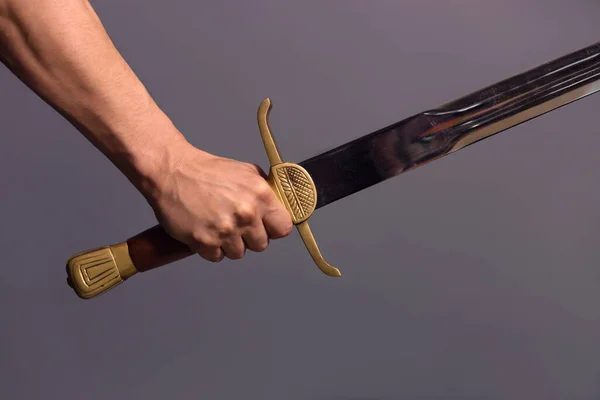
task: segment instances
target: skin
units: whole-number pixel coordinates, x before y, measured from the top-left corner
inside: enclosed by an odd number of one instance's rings
[[[293,225],[289,214],[267,184],[264,172],[257,166],[207,153],[191,145],[153,100],[144,86],[114,46],[89,2],[85,0],[0,0],[0,61],[41,98],[69,121],[126,176],[152,207],[159,222],[167,232],[207,260],[217,262],[224,258],[241,259],[248,250],[261,251],[266,250],[270,239],[283,238],[290,233]]]

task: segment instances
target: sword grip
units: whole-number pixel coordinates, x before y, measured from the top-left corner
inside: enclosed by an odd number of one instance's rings
[[[188,246],[172,237],[159,225],[155,225],[154,227],[150,228],[127,240],[128,250],[133,263],[138,271],[143,272],[175,262],[195,254]]]

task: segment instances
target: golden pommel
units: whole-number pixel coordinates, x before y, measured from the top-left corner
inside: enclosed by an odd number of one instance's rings
[[[69,283],[80,298],[87,299],[94,297],[110,289],[123,282],[133,275],[138,273],[129,255],[127,243],[125,242],[116,245],[104,247],[80,253],[71,257],[67,263],[67,270]]]

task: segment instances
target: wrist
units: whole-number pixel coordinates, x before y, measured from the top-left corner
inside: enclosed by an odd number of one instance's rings
[[[118,167],[136,188],[149,202],[154,203],[160,196],[177,167],[181,158],[192,146],[173,124],[167,120],[160,124],[154,124],[150,127],[139,131],[139,141],[128,149],[126,156],[122,158],[122,165]]]
[[[104,146],[104,152],[111,162],[116,166],[145,198],[150,201],[156,197],[175,168],[181,156],[191,145],[165,114],[156,106],[154,110],[141,113],[135,118],[130,118],[122,123],[116,124],[110,128],[110,133],[107,137],[110,144]]]
[[[152,204],[164,189],[180,158],[192,146],[169,118],[154,101],[141,82],[120,89],[116,96],[113,92],[106,96],[94,94],[82,102],[83,108],[70,108],[72,119],[89,140],[118,168],[133,185]]]

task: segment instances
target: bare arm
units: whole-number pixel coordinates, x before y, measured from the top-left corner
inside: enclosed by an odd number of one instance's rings
[[[291,220],[284,207],[276,199],[258,168],[252,165],[211,155],[190,145],[155,103],[143,85],[115,48],[88,0],[0,0],[0,60],[37,94],[66,118],[119,168],[145,197],[153,208],[160,223],[169,233],[209,260],[219,261],[224,257],[241,258],[247,248],[259,252],[267,247],[268,239],[286,236],[291,230]]]
[[[94,10],[86,0],[0,0],[0,60],[36,93],[71,122],[131,180],[140,190],[155,175],[153,170],[164,165],[169,154],[164,152],[185,140],[154,102],[143,85],[113,45]]]

